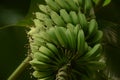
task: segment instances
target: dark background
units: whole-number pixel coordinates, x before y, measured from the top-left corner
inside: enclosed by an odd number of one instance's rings
[[[38,3],[42,3],[44,1],[40,0],[1,0],[0,3],[0,80],[7,80],[7,79],[9,76],[17,67],[28,54],[28,49],[27,43],[28,45],[28,39],[26,34],[27,33],[25,32],[29,30],[23,25],[21,26],[17,26],[13,25],[21,21],[24,22],[23,20],[27,18],[28,19],[30,18],[27,16],[31,16],[33,11],[36,11],[36,7]],[[21,75],[17,80],[33,80],[30,75],[31,74],[31,70],[29,66]],[[30,8],[32,9],[29,9]],[[29,13],[31,14],[28,14]]]
[[[38,10],[37,5],[37,4],[42,3],[44,3],[44,0],[1,0],[0,3],[0,80],[6,80],[9,76],[14,70],[28,54],[28,49],[27,43],[28,45],[28,39],[26,33],[27,30],[28,32],[28,28],[26,27],[25,26],[27,23],[30,24],[32,24],[28,21],[32,19],[31,18],[32,13]],[[96,13],[98,19],[104,20],[108,21],[113,22],[118,25],[120,25],[120,0],[112,0],[112,3],[105,7],[100,9],[97,13],[96,11],[97,15]],[[114,49],[111,47],[107,47],[109,54],[106,54],[110,59],[113,70],[114,71],[118,74],[120,73],[119,66],[120,68],[120,58],[119,60],[120,54],[120,49],[114,48]],[[35,80],[29,75],[32,73],[30,67],[28,67],[21,75],[19,79],[16,80]],[[22,26],[13,26],[11,25],[15,24],[19,22],[21,22],[21,24]],[[26,24],[24,25],[22,25],[22,24]]]
[[[15,26],[10,26],[6,28],[4,28],[8,25],[14,24],[23,19],[26,15],[29,9],[30,4],[30,0],[1,0],[0,3],[0,80],[7,80],[8,77],[20,63],[26,56],[27,54],[27,47],[24,46],[29,43],[28,42],[26,35],[25,27]],[[25,76],[23,73],[22,77],[18,80],[28,80],[26,75],[28,76],[29,74],[30,73],[26,73],[26,74]],[[28,70],[29,69],[25,70],[28,71]]]

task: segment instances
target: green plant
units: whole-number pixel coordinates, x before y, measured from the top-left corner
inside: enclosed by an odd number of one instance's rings
[[[47,4],[48,5],[40,5],[39,7],[41,11],[42,12],[36,12],[35,14],[37,19],[34,19],[35,27],[32,27],[30,32],[28,34],[31,36],[30,41],[30,45],[32,54],[31,55],[33,60],[30,63],[34,69],[33,76],[41,80],[69,80],[75,80],[79,79],[86,80],[96,80],[96,79],[104,74],[103,69],[104,71],[105,63],[101,60],[102,54],[101,56],[102,52],[101,40],[103,36],[103,32],[98,29],[98,25],[96,20],[95,19],[94,8],[91,0],[84,0],[86,1],[78,0],[75,1],[71,0],[54,0],[56,1],[50,0],[45,0]],[[108,79],[105,75],[104,79]],[[98,74],[102,74],[100,75],[98,77]]]
[[[102,54],[101,53],[103,52],[102,49],[101,41],[103,36],[103,32],[99,29],[98,24],[95,18],[94,10],[94,6],[91,0],[88,2],[87,0],[80,2],[76,0],[72,0],[68,1],[66,0],[62,2],[61,0],[54,0],[56,1],[50,0],[46,0],[47,5],[39,5],[41,12],[36,12],[35,15],[37,19],[33,19],[35,26],[36,27],[32,27],[30,32],[27,34],[31,36],[30,39],[31,54],[32,60],[30,63],[33,67],[35,70],[33,74],[34,76],[35,77],[41,80],[42,78],[45,80],[51,79],[52,80],[76,80],[80,79],[85,80],[90,80],[103,79],[108,80],[108,76],[104,73],[105,67],[104,58]]]

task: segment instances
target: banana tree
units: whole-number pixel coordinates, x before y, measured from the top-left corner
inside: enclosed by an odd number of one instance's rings
[[[33,18],[34,26],[30,27],[30,31],[27,33],[29,37],[29,44],[30,48],[28,57],[25,60],[8,79],[9,80],[14,80],[16,76],[19,72],[22,68],[23,69],[30,63],[33,69],[34,70],[32,74],[36,79],[41,80],[111,80],[111,75],[107,67],[106,66],[106,58],[104,53],[107,52],[106,41],[110,37],[109,34],[110,34],[114,35],[112,37],[114,38],[115,34],[116,35],[114,31],[109,28],[105,29],[96,16],[96,10],[97,10],[101,7],[105,6],[110,3],[110,0],[59,0],[45,0],[46,4],[41,4],[38,6],[40,10],[40,11],[33,14],[35,16],[34,20]],[[28,63],[25,62],[30,62]]]

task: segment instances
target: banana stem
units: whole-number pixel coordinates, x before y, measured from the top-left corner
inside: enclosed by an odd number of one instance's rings
[[[70,64],[68,63],[69,64],[65,65],[59,69],[57,75],[56,74],[56,79],[54,80],[64,80],[62,79],[66,80],[69,80],[69,73],[68,75],[69,71]]]
[[[17,80],[17,79],[20,75],[25,69],[29,64],[28,62],[32,59],[31,58],[30,56],[27,56],[17,68],[9,77],[7,80]]]

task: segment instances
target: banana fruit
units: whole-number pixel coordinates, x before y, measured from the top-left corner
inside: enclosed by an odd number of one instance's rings
[[[97,80],[95,77],[100,70],[103,70],[104,66],[103,67],[104,62],[100,62],[101,57],[102,49],[101,41],[103,36],[103,32],[99,30],[98,26],[99,26],[96,20],[97,19],[92,19],[88,16],[90,16],[90,10],[94,8],[92,2],[92,0],[45,0],[46,4],[44,5],[39,5],[39,8],[41,12],[35,12],[35,19],[33,19],[34,25],[34,27],[31,27],[29,33],[28,31],[30,45],[31,53],[32,60],[29,62],[34,70],[33,75],[33,76],[39,80],[79,80],[77,79],[84,80]]]
[[[30,60],[30,64],[34,67],[38,68],[40,72],[41,71],[48,71],[52,70],[56,68],[57,70],[57,67],[53,66],[53,65],[42,62],[39,61],[35,59],[34,58],[31,62]]]
[[[48,30],[46,32],[51,39],[52,42],[50,42],[56,45],[60,45],[58,40],[55,34],[55,28],[53,27]],[[45,35],[45,37],[46,37],[46,36]]]
[[[80,12],[78,12],[78,14],[79,22],[81,26],[85,33],[86,31],[87,33],[87,31],[88,27],[87,29],[88,25],[88,24],[85,14],[84,14]]]
[[[95,35],[98,29],[98,25],[95,19],[91,19],[88,26],[88,33],[89,37],[91,37]]]
[[[98,30],[94,36],[94,38],[90,41],[89,42],[90,45],[93,45],[101,42],[103,36],[103,32],[100,30]]]
[[[98,32],[96,34],[94,40],[93,38],[94,42],[93,40],[94,43],[98,43],[102,40],[103,34],[104,33],[100,30],[98,30]],[[95,39],[96,39],[96,40],[95,41]]]
[[[35,14],[37,19],[44,21],[45,18],[49,18],[49,16],[45,14],[40,12],[36,12]]]
[[[55,34],[58,39],[59,42],[61,46],[67,48],[68,46],[65,33],[66,31],[67,30],[63,27],[57,27],[56,25],[55,30]]]
[[[41,11],[46,14],[49,15],[52,10],[51,10],[49,6],[45,5],[40,5],[38,6]]]
[[[77,13],[74,11],[70,11],[70,13],[69,13],[72,20],[73,24],[78,24],[79,23],[79,19]]]
[[[50,57],[46,55],[41,52],[36,52],[35,54],[34,52],[33,58],[36,58],[38,61],[46,63],[52,63],[52,59],[48,58]]]
[[[45,1],[50,8],[55,11],[59,11],[61,9],[59,5],[58,7],[58,4],[52,0],[45,0]]]
[[[51,18],[56,25],[61,26],[65,26],[65,22],[63,21],[62,17],[57,14],[56,12],[52,11],[51,14]]]
[[[90,11],[92,7],[92,1],[90,0],[85,0],[84,10],[85,14],[90,14]]]
[[[44,46],[41,46],[39,49],[40,52],[45,55],[54,59],[55,61],[57,59],[53,53],[50,49]]]
[[[69,11],[70,10],[71,10],[70,6],[66,4],[68,3],[65,2],[65,0],[55,0],[56,3],[63,9],[65,9]]]
[[[62,56],[61,55],[57,55],[60,53],[59,52],[56,46],[51,43],[47,43],[46,45],[54,54],[58,59],[61,59]]]
[[[78,39],[77,44],[78,44],[77,47],[78,54],[82,55],[84,53],[85,49],[84,50],[85,46],[85,36],[83,30],[81,30],[83,29],[79,30],[78,35],[77,41]]]
[[[72,10],[77,11],[78,9],[78,8],[74,1],[72,0],[67,1],[69,0],[64,0],[67,2],[65,3],[69,3],[68,4]]]
[[[100,53],[102,48],[101,45],[102,44],[96,44],[93,48],[86,53],[83,58],[85,58],[86,60],[86,58],[90,59],[96,57],[98,54],[99,56],[99,52]]]
[[[42,79],[50,76],[54,73],[48,73],[47,71],[45,72],[34,71],[33,74],[34,77],[37,78]],[[42,74],[42,75],[41,76],[41,74]]]
[[[76,40],[74,34],[74,32],[69,29],[67,29],[66,32],[66,36],[69,46],[68,44],[69,48],[70,49],[75,50],[76,48]]]
[[[45,18],[44,21],[45,26],[48,28],[54,27],[53,26],[54,24],[52,20],[48,18]]]
[[[38,31],[40,29],[41,31],[43,27],[44,29],[44,24],[38,19],[34,19],[33,21],[35,26],[37,27],[35,28],[39,28]]]
[[[70,16],[65,9],[61,9],[60,11],[60,15],[66,23],[71,23],[72,21]]]
[[[39,38],[49,42],[51,42],[51,37],[49,36],[48,35],[46,32],[42,31],[41,32],[35,35],[33,35],[37,38]]]

